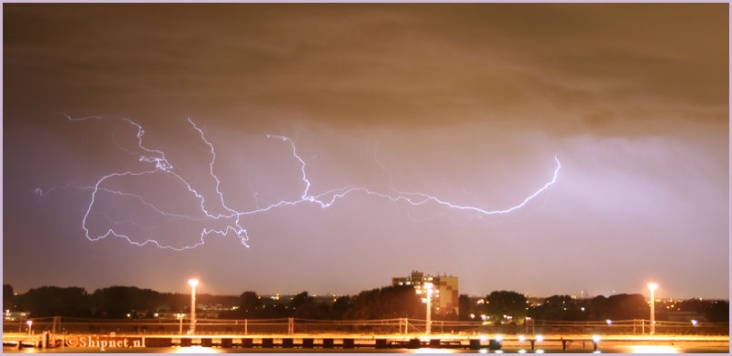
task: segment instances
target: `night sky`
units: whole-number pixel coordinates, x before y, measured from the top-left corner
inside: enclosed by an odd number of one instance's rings
[[[646,282],[659,282],[658,297],[729,298],[729,4],[3,4],[3,280],[20,292],[45,285],[99,288],[124,284],[166,292],[188,292],[187,278],[200,277],[199,293],[236,294],[249,290],[264,293],[352,294],[390,284],[391,278],[415,271],[459,276],[461,294],[484,295],[496,290],[513,290],[531,295],[647,293]]]

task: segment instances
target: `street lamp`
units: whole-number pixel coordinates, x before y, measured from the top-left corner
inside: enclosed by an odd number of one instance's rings
[[[195,312],[196,308],[195,298],[196,292],[196,286],[198,285],[199,281],[196,279],[189,279],[188,282],[191,287],[192,287],[191,302],[191,315],[190,328],[189,332],[192,336],[195,332],[196,318]]]
[[[425,287],[427,292],[426,303],[427,307],[426,312],[426,335],[430,335],[431,329],[431,300],[433,284],[429,282],[424,284],[424,288]]]
[[[182,335],[183,322],[183,318],[184,314],[180,313],[177,313],[176,316],[179,320],[179,335]]]
[[[658,287],[658,284],[654,283],[648,283],[647,287],[649,288],[650,292],[650,297],[651,301],[650,306],[650,335],[654,335],[655,333],[655,291]]]

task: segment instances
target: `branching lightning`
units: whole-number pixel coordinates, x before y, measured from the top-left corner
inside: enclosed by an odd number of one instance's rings
[[[120,238],[135,246],[153,245],[158,248],[179,251],[193,249],[204,245],[206,235],[217,234],[222,236],[235,235],[243,246],[249,247],[249,236],[241,221],[242,217],[258,215],[276,209],[303,204],[313,204],[324,209],[332,207],[335,203],[355,194],[374,196],[385,200],[417,206],[432,204],[449,209],[469,212],[481,215],[491,215],[508,214],[522,208],[548,189],[557,181],[561,165],[559,159],[555,156],[556,167],[551,179],[533,193],[514,206],[498,210],[488,210],[477,206],[461,205],[421,192],[410,192],[397,189],[391,185],[387,192],[381,192],[357,186],[339,188],[315,195],[311,194],[312,181],[308,178],[306,162],[299,153],[295,142],[287,136],[267,135],[267,138],[277,140],[289,145],[293,159],[299,164],[302,189],[299,198],[292,200],[282,200],[264,207],[257,205],[255,210],[238,210],[229,206],[221,189],[221,180],[216,172],[217,154],[213,143],[209,141],[204,132],[193,120],[188,119],[189,124],[209,150],[208,173],[215,183],[215,196],[207,196],[181,175],[166,157],[165,152],[145,146],[144,139],[145,132],[142,125],[124,117],[122,120],[136,129],[136,146],[133,151],[117,146],[122,150],[135,155],[145,168],[137,171],[112,172],[101,177],[90,187],[81,187],[91,191],[88,204],[85,209],[81,223],[86,238],[93,242],[112,236]],[[187,221],[207,223],[212,226],[224,224],[224,227],[206,227],[198,231],[196,243],[181,246],[165,243],[150,237],[131,236],[112,226],[102,233],[93,233],[89,226],[92,219],[100,213],[96,211],[100,194],[106,194],[134,201],[140,208],[144,208],[165,219],[166,223],[177,221]],[[197,203],[200,214],[192,215],[166,211],[138,194],[113,187],[111,183],[116,179],[131,178],[141,178],[157,174],[161,174],[181,184]],[[99,116],[76,118],[66,115],[69,121],[102,120]],[[37,188],[35,193],[43,197],[55,188],[44,190]],[[144,224],[126,221],[142,229]]]

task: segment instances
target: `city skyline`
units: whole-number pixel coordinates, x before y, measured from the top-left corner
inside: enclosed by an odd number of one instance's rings
[[[356,294],[414,269],[459,276],[461,294],[480,295],[495,290],[513,290],[530,295],[636,293],[647,295],[647,282],[659,283],[657,297],[729,299],[729,211],[728,4],[4,4],[3,219],[3,281],[20,291],[45,285],[78,286],[91,290],[117,284],[170,292],[186,292],[188,278],[200,279],[200,293],[235,294],[245,291]]]

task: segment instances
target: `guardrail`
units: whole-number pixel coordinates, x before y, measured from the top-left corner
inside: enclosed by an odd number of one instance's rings
[[[203,335],[232,334],[239,335],[262,334],[327,333],[371,334],[375,335],[388,334],[423,334],[426,329],[426,320],[401,318],[370,320],[325,320],[290,318],[276,319],[197,319],[196,324],[196,333]],[[650,321],[639,320],[575,322],[543,320],[533,320],[522,325],[491,325],[478,321],[431,321],[431,331],[436,334],[457,334],[470,335],[498,333],[505,334],[601,334],[649,335],[650,329]],[[158,318],[126,320],[84,319],[55,317],[33,319],[31,333],[39,333],[49,331],[55,334],[68,333],[82,333],[105,334],[115,333],[152,335],[159,334],[184,334],[189,330],[190,320]],[[729,335],[729,323],[698,322],[694,324],[687,322],[656,321],[655,335]],[[28,333],[28,327],[25,321],[5,321],[2,328],[6,332]]]

